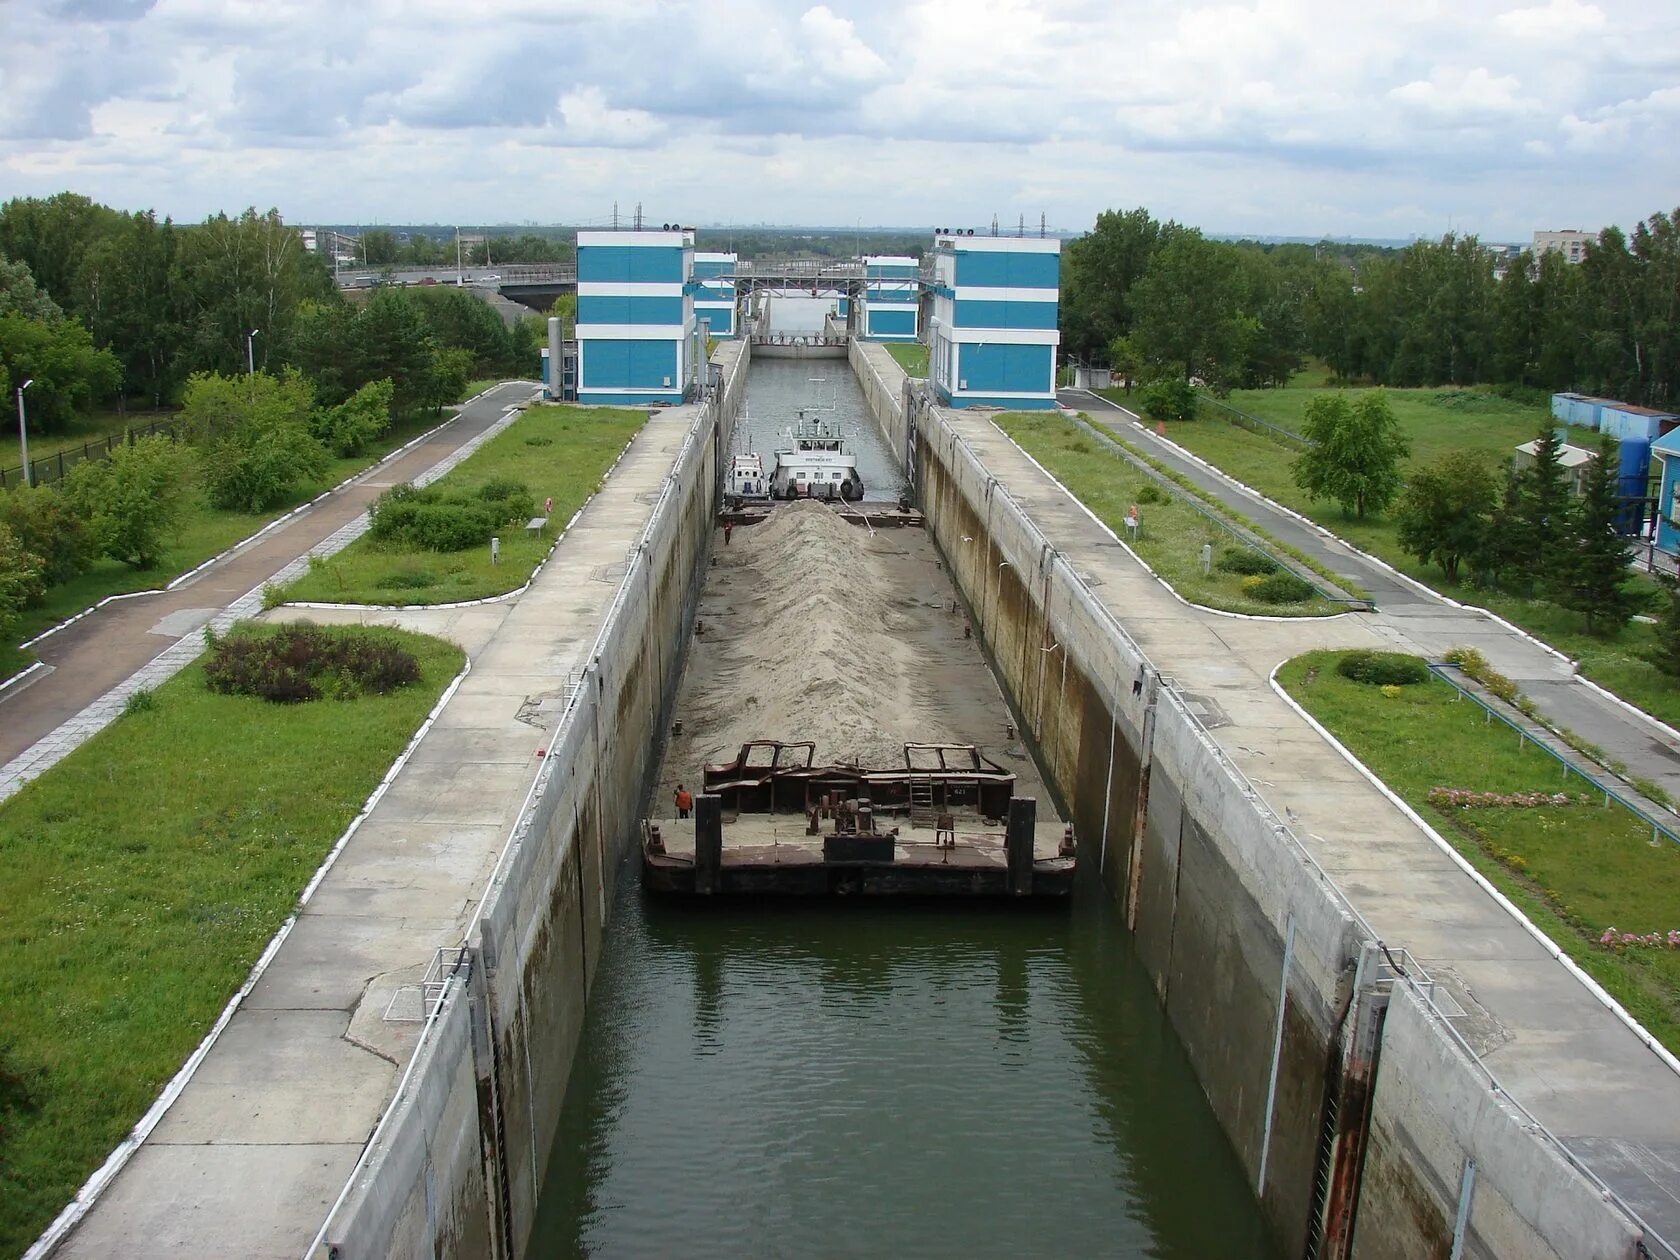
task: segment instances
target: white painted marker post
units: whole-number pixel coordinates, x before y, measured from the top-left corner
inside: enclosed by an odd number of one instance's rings
[[[499,537],[493,536],[490,540],[490,550],[491,560],[493,565],[499,564]]]

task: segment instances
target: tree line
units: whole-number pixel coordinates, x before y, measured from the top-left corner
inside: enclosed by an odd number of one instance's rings
[[[1680,404],[1680,210],[1655,214],[1628,233],[1608,226],[1587,246],[1583,261],[1572,265],[1559,254],[1488,250],[1473,236],[1447,236],[1398,249],[1334,244],[1270,246],[1209,240],[1194,228],[1155,219],[1142,209],[1101,213],[1090,233],[1068,244],[1063,260],[1061,328],[1066,351],[1079,360],[1109,364],[1131,380],[1199,380],[1217,391],[1284,384],[1308,355],[1322,359],[1343,382],[1397,386],[1487,384],[1513,391],[1580,391],[1660,408]]]

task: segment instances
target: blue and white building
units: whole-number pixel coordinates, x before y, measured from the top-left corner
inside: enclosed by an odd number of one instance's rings
[[[1045,238],[1020,238],[943,234],[935,237],[933,310],[928,329],[930,379],[940,402],[950,406],[996,406],[1015,410],[1054,408],[1058,332],[1060,240]]]
[[[737,254],[721,252],[697,252],[694,256],[693,277],[697,286],[694,296],[695,316],[697,320],[709,321],[710,337],[721,340],[733,338],[736,333],[736,290],[732,280],[720,280],[724,276],[732,276],[736,269]]]
[[[682,402],[695,366],[694,248],[691,230],[652,231],[579,231],[577,241],[578,302],[576,332],[578,344],[578,401],[585,404],[614,405]]]
[[[882,341],[915,341],[919,333],[918,314],[921,290],[918,259],[907,256],[863,256],[865,280],[857,328],[863,339]]]

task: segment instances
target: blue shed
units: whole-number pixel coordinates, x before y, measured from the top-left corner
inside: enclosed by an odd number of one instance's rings
[[[1556,420],[1567,425],[1586,425],[1587,421],[1581,418],[1580,406],[1591,402],[1587,396],[1571,392],[1553,393],[1551,400],[1551,413]]]
[[[1676,504],[1676,494],[1680,487],[1680,428],[1674,428],[1651,444],[1651,454],[1661,461],[1662,470],[1657,509],[1655,544],[1657,548],[1671,555],[1680,555],[1680,531],[1671,522],[1680,518],[1680,504]]]
[[[1613,438],[1652,441],[1680,425],[1680,416],[1637,405],[1600,400],[1601,430]]]

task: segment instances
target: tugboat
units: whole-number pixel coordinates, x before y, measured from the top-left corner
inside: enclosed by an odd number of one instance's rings
[[[795,425],[786,434],[791,445],[775,450],[769,477],[769,494],[776,500],[808,497],[856,501],[863,497],[864,487],[856,468],[855,457],[847,453],[838,421],[815,414],[819,409],[801,408]]]
[[[767,499],[770,493],[768,483],[763,472],[761,458],[756,452],[732,454],[727,475],[725,495],[739,503]]]

